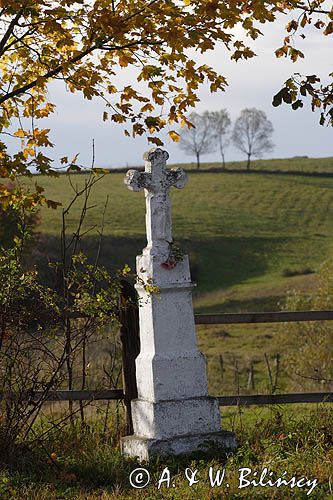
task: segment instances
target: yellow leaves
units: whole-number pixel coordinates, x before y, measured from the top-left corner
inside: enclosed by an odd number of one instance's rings
[[[144,121],[150,133],[152,133],[159,130],[164,127],[165,123],[166,124],[165,120],[164,120],[159,117],[147,116]]]
[[[164,144],[159,138],[155,137],[148,136],[150,137],[147,138],[149,143],[152,143],[158,146],[163,146]]]
[[[117,93],[117,88],[113,85],[108,85],[107,88],[107,92],[110,93]]]
[[[220,90],[224,91],[226,89],[224,88],[227,84],[227,83],[224,77],[220,76],[217,76],[211,84],[210,87],[210,91],[213,92]]]
[[[112,113],[108,107],[101,115],[102,121],[112,120],[115,124],[132,123],[133,136],[150,132],[151,136],[163,128],[167,122],[160,117],[146,115],[166,112],[159,108],[167,103],[173,104],[166,118],[169,123],[179,123],[181,127],[190,126],[184,115],[197,103],[200,85],[207,80],[211,92],[223,90],[228,83],[208,65],[201,65],[191,59],[189,53],[212,50],[219,41],[232,49],[232,60],[247,59],[255,55],[253,51],[229,32],[228,27],[242,26],[249,37],[256,39],[261,32],[255,26],[259,22],[272,21],[277,11],[295,13],[296,0],[289,0],[277,2],[263,2],[259,0],[243,0],[239,2],[223,2],[219,0],[168,0],[164,2],[150,2],[142,0],[119,0],[112,9],[113,2],[102,0],[91,2],[70,0],[60,1],[38,0],[24,18],[29,34],[25,41],[2,58],[1,75],[4,88],[11,85],[13,89],[19,89],[34,81],[36,85],[26,94],[17,94],[21,101],[8,101],[8,109],[0,119],[0,127],[8,128],[13,120],[23,113],[24,117],[45,118],[54,111],[54,105],[47,101],[47,84],[49,80],[45,73],[61,67],[55,78],[63,78],[71,92],[82,92],[88,100],[106,91],[113,108]],[[22,144],[20,159],[23,172],[38,146],[52,146],[47,131],[24,132],[23,126],[14,134]],[[304,55],[290,46],[291,34],[297,29],[304,28],[309,22],[310,14],[303,11],[299,18],[288,23],[284,46],[276,50],[276,57],[289,56],[294,62]],[[125,84],[123,89],[112,84],[112,78],[122,69],[136,66],[138,84],[133,79],[134,86]],[[327,35],[333,32],[333,11],[329,19],[320,28]],[[81,52],[96,46],[94,51],[79,60]],[[180,137],[172,130],[168,136],[175,141]],[[159,139],[151,137],[147,140],[158,145]],[[28,29],[29,21],[34,22],[33,30]],[[17,72],[12,74],[14,68],[18,68]],[[130,135],[129,129],[124,133]]]
[[[119,54],[118,59],[120,67],[126,67],[130,64],[134,63],[135,61],[135,60],[132,54],[124,51],[123,49]]]
[[[305,27],[308,22],[309,24],[309,20],[306,14],[304,13],[302,17],[301,23],[300,24],[303,29]]]
[[[248,29],[252,28],[253,24],[253,20],[251,16],[247,17],[243,22],[242,25],[245,30],[250,30]]]
[[[291,58],[292,61],[295,62],[297,61],[298,57],[303,58],[304,58],[304,54],[299,50],[291,47],[289,49],[289,54]]]
[[[256,55],[249,47],[245,46],[243,42],[240,40],[236,40],[233,45],[236,49],[232,56],[231,55],[231,59],[238,61],[240,59],[247,59],[252,57]]]
[[[53,113],[56,106],[55,105],[51,103],[47,103],[43,108],[37,109],[35,110],[35,114],[36,118],[43,118],[48,116],[52,113]]]
[[[323,34],[327,36],[328,35],[332,33],[333,33],[333,21],[330,21],[327,26],[323,33]]]
[[[125,86],[121,94],[121,101],[129,101],[133,99],[134,99],[140,102],[147,102],[148,100],[147,98],[140,95],[138,93],[132,86]]]
[[[145,104],[145,105],[141,107],[140,111],[143,113],[144,113],[148,111],[153,111],[154,109],[154,108],[153,104],[149,103]]]
[[[169,131],[168,134],[172,141],[177,142],[181,141],[180,140],[180,134],[175,131]]]
[[[315,97],[312,99],[312,103],[313,107],[315,107],[320,108],[322,103],[321,104],[321,100],[317,97]]]
[[[30,157],[35,157],[36,153],[35,148],[36,146],[49,147],[53,147],[53,145],[48,138],[48,134],[50,131],[50,129],[42,129],[36,128],[32,131],[25,131],[21,128],[20,128],[12,134],[16,137],[21,138],[21,147],[23,156],[26,160]]]
[[[29,156],[34,157],[35,155],[35,150],[31,148],[28,147],[23,149],[23,154],[25,159],[28,159]]]
[[[288,47],[287,45],[283,45],[285,46],[281,47],[275,51],[275,54],[277,58],[284,57],[282,56],[287,56],[288,52]]]
[[[170,107],[168,123],[169,122],[170,124],[174,122],[178,122],[178,117],[176,111],[176,106],[174,105]]]
[[[19,129],[15,132],[14,133],[13,135],[16,137],[24,138],[26,136],[26,132],[21,128]]]
[[[50,133],[50,129],[41,129],[35,128],[33,132],[33,137],[36,142],[36,145],[40,146],[49,147],[53,147],[53,144],[49,141],[48,136],[49,131]]]
[[[286,30],[287,32],[296,31],[298,27],[298,22],[294,20],[291,20],[286,26]]]
[[[125,117],[122,115],[118,113],[114,113],[116,114],[111,115],[111,120],[115,122],[116,123],[122,123],[126,122],[126,117]]]
[[[145,65],[142,70],[137,79],[139,81],[143,80],[147,81],[156,76],[160,76],[162,72],[162,70],[159,66],[151,65]]]
[[[127,114],[128,115],[132,108],[132,105],[130,103],[126,103],[124,104],[116,104],[116,106],[123,114]]]

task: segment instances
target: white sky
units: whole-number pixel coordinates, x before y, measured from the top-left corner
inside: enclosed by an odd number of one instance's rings
[[[229,86],[225,92],[210,94],[208,85],[203,87],[199,94],[201,101],[194,110],[200,112],[225,108],[229,111],[232,121],[236,119],[241,110],[247,107],[255,107],[266,112],[274,127],[273,141],[276,147],[268,157],[281,158],[303,155],[314,157],[333,156],[333,128],[319,125],[319,111],[312,113],[308,100],[304,104],[304,108],[294,111],[286,104],[274,109],[271,103],[273,95],[279,91],[284,81],[294,72],[305,74],[318,74],[325,81],[332,70],[332,46],[333,34],[326,36],[314,28],[309,29],[309,36],[304,40],[297,41],[297,47],[305,52],[305,59],[293,63],[284,58],[277,59],[274,54],[275,50],[282,45],[285,34],[284,27],[290,18],[283,16],[276,23],[259,26],[265,36],[252,42],[249,38],[248,43],[258,56],[250,60],[234,62],[230,61],[228,52],[221,46],[200,56],[200,60],[210,65],[227,78]],[[86,101],[79,95],[66,92],[63,84],[57,82],[50,85],[50,100],[57,105],[56,111],[49,121],[44,120],[43,126],[52,128],[51,139],[55,144],[51,157],[56,160],[63,156],[73,156],[79,152],[79,163],[90,166],[92,140],[95,140],[96,166],[109,167],[138,165],[142,163],[142,155],[149,147],[145,137],[128,138],[123,135],[121,126],[109,121],[103,123],[102,116],[104,105],[100,100]],[[161,133],[160,138],[165,141],[165,147],[170,155],[170,163],[195,161],[190,157],[185,155],[178,146]],[[135,84],[133,71],[124,71],[117,81],[126,84]],[[230,146],[226,153],[226,161],[245,159],[242,154]],[[202,157],[202,161],[219,161],[219,156],[217,152]]]

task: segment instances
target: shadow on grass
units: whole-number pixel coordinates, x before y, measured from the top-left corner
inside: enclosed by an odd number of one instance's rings
[[[253,237],[248,238],[226,237],[227,238],[197,239],[185,239],[176,242],[184,251],[189,254],[192,280],[198,284],[194,294],[228,288],[264,274],[268,267],[268,259],[274,248],[280,247],[289,241],[289,238],[262,238]],[[123,267],[126,263],[135,271],[135,256],[139,254],[146,244],[145,238],[137,238],[104,236],[102,240],[99,260],[99,264],[104,266],[111,272]],[[41,234],[36,249],[33,250],[32,261],[39,266],[43,279],[48,284],[50,277],[50,272],[47,264],[49,260],[60,259],[60,240],[54,236],[48,236]],[[89,257],[93,261],[97,253],[99,242],[99,236],[86,236],[81,243],[81,248]]]
[[[282,299],[281,295],[272,295],[268,296],[250,297],[238,299],[221,297],[219,301],[213,305],[207,305],[195,307],[195,313],[200,314],[236,313],[255,312],[263,312],[280,311],[281,309],[279,305]]]

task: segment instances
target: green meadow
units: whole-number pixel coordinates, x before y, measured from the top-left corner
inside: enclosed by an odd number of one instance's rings
[[[199,172],[192,173],[189,169],[189,181],[184,190],[171,189],[173,209],[173,229],[175,242],[190,255],[192,278],[197,284],[194,296],[195,312],[235,312],[279,310],[282,306],[289,290],[310,290],[316,285],[316,272],[332,252],[333,220],[333,177],[323,177],[261,173]],[[276,355],[286,348],[281,346],[279,339],[280,325],[259,325],[218,325],[197,327],[199,346],[208,358],[210,389],[215,394],[231,394],[239,390],[246,393],[249,367],[254,364],[256,372],[255,391],[270,391],[265,353],[273,364]],[[124,173],[109,173],[99,180],[92,190],[83,231],[88,231],[84,238],[83,249],[93,256],[98,246],[99,235],[106,199],[100,262],[112,271],[127,263],[134,269],[136,256],[145,245],[145,204],[143,192],[131,192],[124,186]],[[39,259],[46,259],[46,255],[56,255],[59,244],[62,207],[55,210],[43,208],[41,214]],[[56,178],[41,177],[33,178],[43,186],[48,197],[67,206],[74,195],[67,174]],[[72,207],[66,222],[67,235],[75,231],[82,205],[79,199]],[[85,184],[85,174],[71,174],[71,184],[79,189]],[[299,159],[295,169],[298,173],[303,162],[305,166],[314,159]],[[283,390],[288,382],[281,373],[279,389]],[[298,349],[291,337],[288,349]],[[322,163],[328,165],[333,159],[321,159]],[[224,369],[222,373],[220,356],[223,357]],[[288,160],[288,171],[293,163]]]
[[[184,190],[171,189],[173,208],[173,229],[175,241],[190,254],[194,277],[198,284],[198,291],[205,307],[219,306],[216,294],[237,288],[240,297],[245,289],[272,291],[277,290],[292,281],[283,275],[287,269],[302,274],[302,268],[315,271],[329,253],[333,231],[333,178],[309,177],[274,174],[189,173],[189,181]],[[92,228],[86,237],[86,241],[97,239],[105,202],[109,198],[104,219],[104,239],[108,252],[106,265],[119,265],[128,259],[133,264],[135,255],[139,253],[145,243],[145,205],[143,192],[135,193],[128,190],[123,182],[124,174],[107,174],[92,189],[84,230]],[[66,175],[62,175],[58,178],[37,177],[38,182],[45,187],[46,194],[50,199],[60,201],[65,208],[72,198],[73,192]],[[42,208],[40,232],[51,238],[58,237],[61,229],[61,208],[56,210]],[[68,219],[68,234],[74,231],[79,217],[81,205],[78,201],[71,209]],[[73,183],[79,187],[84,185],[85,175],[71,175]],[[203,296],[208,293],[209,298],[207,303]]]
[[[130,486],[129,477],[138,464],[121,456],[119,449],[119,437],[124,434],[123,411],[119,405],[112,404],[106,420],[102,403],[90,406],[91,416],[89,423],[57,426],[43,438],[42,446],[32,455],[23,452],[17,471],[0,470],[0,499],[41,500],[47,499],[108,500],[122,498],[177,499],[260,498],[265,499],[308,498],[309,488],[265,487],[239,488],[239,469],[246,466],[259,475],[265,466],[276,477],[306,477],[318,481],[310,498],[332,498],[331,472],[332,456],[332,410],[329,405],[298,405],[221,408],[222,427],[235,432],[238,443],[237,451],[226,456],[213,451],[211,456],[198,453],[192,456],[161,458],[142,464],[150,473],[150,483],[143,490]],[[323,263],[332,253],[333,219],[333,177],[321,177],[271,173],[193,172],[189,169],[189,183],[183,191],[172,190],[174,238],[177,244],[190,255],[192,277],[197,283],[194,299],[196,313],[279,310],[290,290],[313,291],[318,284],[317,273]],[[281,362],[276,392],[303,392],[295,387],[283,367],[285,353],[299,350],[300,346],[284,325],[265,324],[261,325],[201,325],[197,326],[198,344],[208,361],[209,392],[213,395],[272,393],[268,364],[274,378],[277,368],[277,354]],[[136,256],[145,245],[145,205],[143,193],[131,193],[123,183],[124,174],[112,173],[104,176],[95,185],[89,200],[82,249],[94,258],[100,241],[100,263],[112,271],[127,263],[133,267]],[[86,179],[84,174],[71,175],[71,185],[66,174],[58,178],[36,177],[32,179],[44,187],[47,197],[64,205],[56,210],[42,208],[38,248],[32,250],[31,256],[47,275],[47,260],[59,257],[62,211],[73,199],[74,187],[83,187]],[[66,232],[69,237],[77,228],[83,202],[79,199],[72,207],[66,219]],[[226,481],[220,486],[212,486],[207,479],[211,470],[226,470]],[[186,468],[197,469],[199,482],[190,488],[184,472]],[[169,470],[172,478],[171,485],[163,484],[159,489],[158,482],[165,467]],[[55,408],[46,405],[45,414],[57,415]],[[295,167],[299,173],[307,161],[302,159]],[[249,384],[249,367],[253,369],[254,382]],[[96,348],[95,359],[100,360],[103,353]],[[42,417],[39,423],[43,428],[44,422]]]

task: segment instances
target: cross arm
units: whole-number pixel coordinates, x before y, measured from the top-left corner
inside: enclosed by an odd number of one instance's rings
[[[180,168],[179,168],[167,171],[167,181],[168,185],[175,187],[179,189],[185,188],[184,187],[187,182],[188,178],[186,172],[182,169]]]
[[[124,181],[124,182],[130,190],[135,191],[139,191],[143,189],[144,188],[149,189],[152,185],[152,181],[151,174],[149,173],[143,172],[139,172],[136,170],[129,170],[126,175]]]

